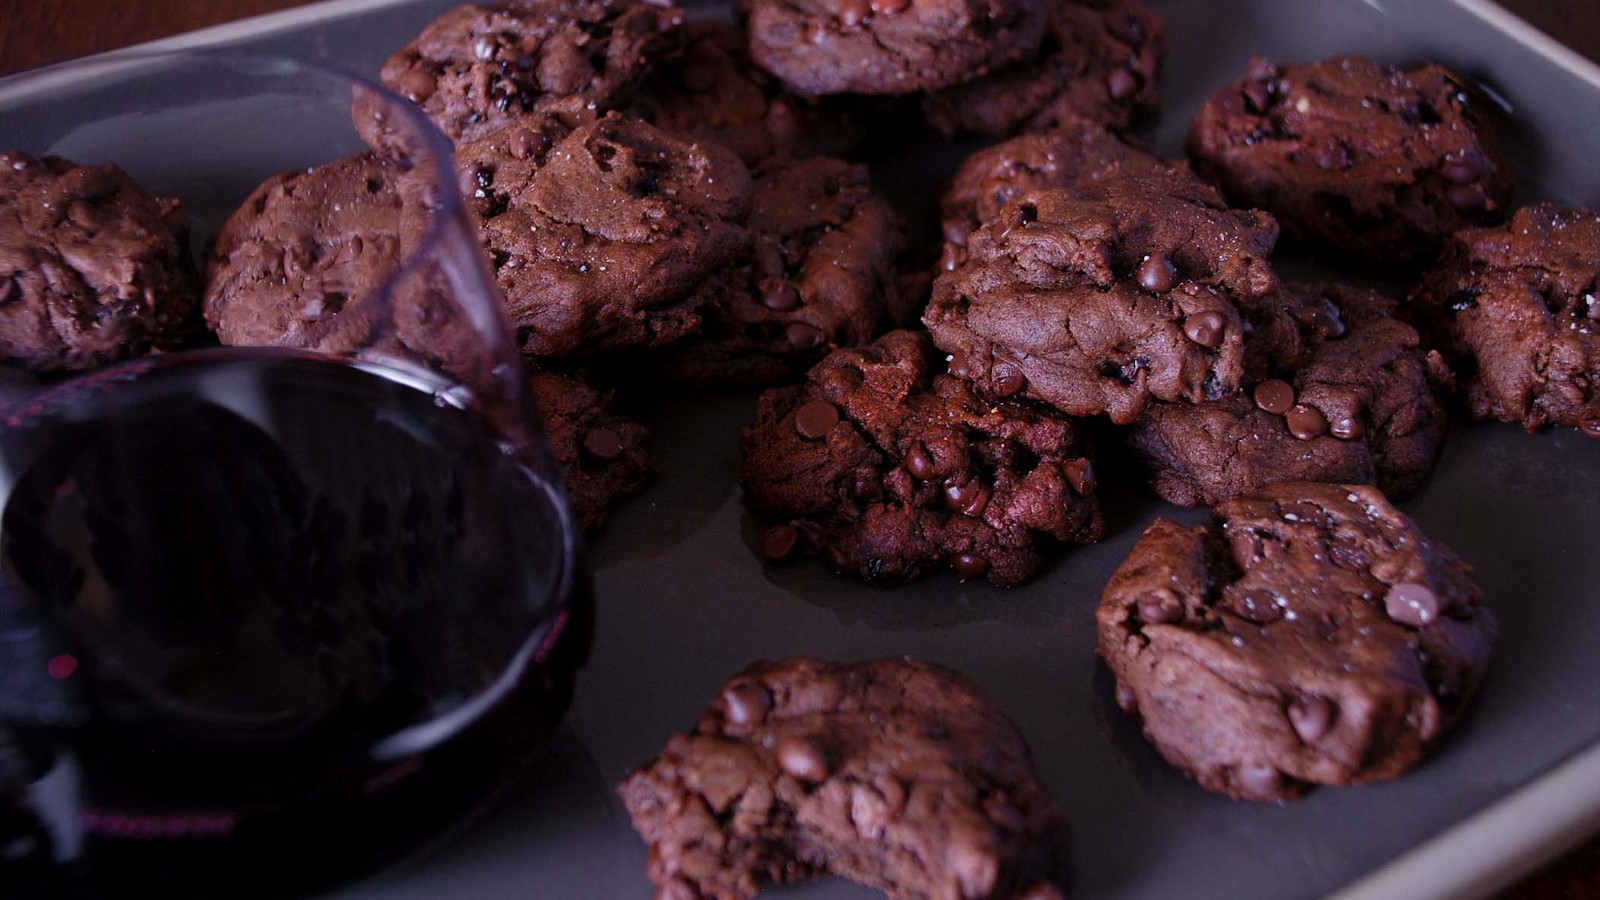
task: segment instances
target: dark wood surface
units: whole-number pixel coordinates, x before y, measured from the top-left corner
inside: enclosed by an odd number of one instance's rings
[[[302,0],[51,0],[0,0],[0,75],[15,72],[249,16],[300,5]],[[1599,835],[1502,895],[1501,900],[1600,900],[1600,839]],[[1600,0],[1500,0],[1502,5],[1589,58],[1600,62]],[[1288,2],[1317,2],[1313,0],[1284,0]]]

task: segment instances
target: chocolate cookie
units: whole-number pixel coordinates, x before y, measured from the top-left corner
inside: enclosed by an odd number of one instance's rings
[[[1227,209],[1217,193],[1182,172],[1172,171],[1110,178],[1069,188],[1026,192],[1003,208],[996,221],[971,234],[955,268],[939,273],[924,321],[939,347],[952,355],[950,373],[974,381],[985,391],[1001,397],[1024,396],[1044,400],[1070,415],[1108,414],[1118,425],[1132,422],[1152,399],[1190,403],[1223,398],[1238,389],[1242,372],[1242,326],[1235,303],[1272,294],[1278,285],[1267,259],[1278,233],[1270,215]]]
[[[457,165],[480,222],[480,238],[490,258],[520,347],[532,357],[559,356],[670,343],[701,329],[695,292],[710,275],[746,257],[751,239],[742,223],[749,211],[751,182],[748,170],[733,152],[713,143],[688,143],[645,123],[611,114],[547,145],[548,122],[522,122],[458,148]]]
[[[790,156],[839,155],[853,148],[866,134],[860,101],[843,97],[821,98],[797,95],[750,62],[742,30],[721,22],[692,22],[683,28],[685,47],[681,56],[662,61],[627,111],[681,137],[719,142],[736,152],[751,167],[776,153]]]
[[[1159,102],[1157,80],[1165,48],[1165,28],[1159,17],[1139,0],[1057,0],[1046,5],[1051,22],[1037,60],[995,72],[968,84],[931,93],[923,101],[927,121],[947,138],[963,132],[998,138],[1020,131],[1045,130],[1079,118],[1096,122],[1118,131],[1129,129],[1138,114],[1156,109]]]
[[[1142,717],[1145,734],[1167,760],[1208,789],[1248,800],[1271,801],[1295,797],[1312,785],[1362,784],[1395,777],[1412,768],[1461,716],[1485,672],[1497,628],[1465,566],[1450,549],[1428,539],[1374,487],[1287,483],[1257,491],[1217,508],[1218,526],[1187,528],[1163,519],[1151,526],[1108,584],[1098,610],[1099,653],[1116,676],[1118,704]]]
[[[1037,0],[754,0],[741,0],[741,10],[746,14],[751,58],[803,95],[850,94],[899,95],[947,87],[969,81],[994,69],[1034,57],[1046,28],[1046,4]]]
[[[698,386],[764,386],[795,380],[832,346],[861,346],[891,327],[891,312],[897,301],[894,261],[904,242],[894,213],[885,200],[871,190],[866,167],[822,156],[796,161],[773,160],[756,171],[749,226],[754,242],[750,261],[711,277],[698,292],[704,332],[668,349],[667,373],[677,381]]]
[[[574,375],[551,372],[536,372],[530,376],[529,387],[546,426],[555,455],[561,467],[576,521],[587,531],[593,531],[605,522],[609,508],[625,497],[641,492],[653,473],[644,448],[649,432],[640,424],[611,412],[611,394],[599,392]]]
[[[1447,242],[1443,256],[1411,298],[1412,306],[1460,375],[1473,417],[1521,423],[1531,431],[1550,424],[1577,428],[1591,437],[1600,438],[1600,214],[1593,210],[1565,210],[1545,204],[1519,210],[1506,227],[1460,231]]]
[[[1254,59],[1246,76],[1214,94],[1197,115],[1188,138],[1188,151],[1200,174],[1218,183],[1237,204],[1267,209],[1279,219],[1286,237],[1326,246],[1386,269],[1431,258],[1446,235],[1467,226],[1491,224],[1505,218],[1513,187],[1512,169],[1499,153],[1487,127],[1476,118],[1457,79],[1435,64],[1404,72],[1360,57],[1342,57],[1304,65],[1278,66]]]
[[[954,268],[968,235],[982,225],[995,221],[1004,206],[1030,190],[1069,187],[1123,174],[1149,174],[1169,167],[1155,156],[1115,136],[1096,123],[1079,118],[1042,133],[1022,135],[988,147],[969,156],[958,169],[941,202],[944,240],[950,245],[941,260],[941,268]]]
[[[761,513],[785,521],[765,534],[762,552],[776,562],[802,551],[825,553],[836,570],[879,584],[909,581],[947,562],[961,579],[984,577],[996,585],[1016,585],[1031,579],[1040,568],[1044,551],[1054,544],[1096,542],[1106,531],[1094,494],[1096,478],[1072,421],[1039,403],[984,397],[968,383],[939,372],[939,360],[925,334],[894,330],[866,348],[836,350],[810,371],[805,385],[769,390],[759,399],[756,423],[741,432],[741,484],[750,503]]]
[[[1417,331],[1392,317],[1394,303],[1370,291],[1334,285],[1285,285],[1279,294],[1243,310],[1252,328],[1245,338],[1246,390],[1231,397],[1205,404],[1152,404],[1132,427],[1128,441],[1151,471],[1152,487],[1164,500],[1181,506],[1213,505],[1265,485],[1295,481],[1354,482],[1378,485],[1390,498],[1401,499],[1420,489],[1435,460],[1447,429],[1447,416],[1435,393],[1449,375],[1437,353],[1423,353]]]
[[[763,886],[800,882],[825,872],[880,889],[892,897],[1058,899],[1062,896],[1065,830],[1035,772],[1025,740],[1008,718],[966,678],[941,666],[905,658],[842,665],[798,658],[754,665],[730,680],[690,732],[672,737],[659,758],[631,773],[618,789],[638,831],[651,847],[648,872],[660,898],[753,898]]]
[[[515,0],[511,2],[460,5],[439,17],[385,63],[379,75],[384,84],[416,104],[452,139],[475,139],[507,123],[531,115],[552,115],[570,127],[586,123],[626,100],[626,92],[644,76],[652,58],[672,47],[683,13],[672,6],[640,0]]]
[[[79,166],[58,157],[35,158],[18,150],[0,154],[0,362],[39,374],[81,372],[183,340],[198,310],[197,278],[188,253],[188,230],[180,201],[152,196],[115,165]]]

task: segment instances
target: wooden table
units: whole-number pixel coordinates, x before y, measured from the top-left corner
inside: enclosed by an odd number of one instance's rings
[[[11,0],[0,0],[0,75],[154,39],[235,19],[299,5],[305,0]],[[1502,895],[1501,900],[1600,900],[1600,839],[1599,835]],[[1498,0],[1504,6],[1591,59],[1600,61],[1600,0]],[[1316,0],[1284,0],[1288,2],[1312,2]]]

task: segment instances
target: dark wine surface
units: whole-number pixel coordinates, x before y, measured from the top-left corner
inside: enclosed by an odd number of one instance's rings
[[[572,675],[587,649],[590,603],[557,483],[506,451],[483,421],[450,401],[443,385],[281,352],[210,351],[136,362],[63,386],[11,410],[0,424],[0,679],[0,795],[11,832],[39,845],[2,863],[49,896],[68,878],[67,895],[190,896],[294,893],[373,862],[430,833],[475,802],[549,734],[570,702]]]

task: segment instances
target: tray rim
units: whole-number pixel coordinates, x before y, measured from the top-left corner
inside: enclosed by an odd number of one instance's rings
[[[1325,896],[1324,900],[1386,900],[1397,896],[1419,900],[1476,900],[1492,896],[1591,837],[1600,836],[1600,740],[1596,740],[1482,809]],[[413,2],[417,0],[319,0],[299,6],[244,18],[122,48],[84,56],[0,77],[0,104],[23,99],[33,94],[69,88],[76,83],[140,65],[142,58],[157,52],[217,47]],[[1437,0],[1468,12],[1489,28],[1558,65],[1570,75],[1600,92],[1600,63],[1587,58],[1491,0]],[[1390,6],[1415,0],[1359,0],[1386,15]]]

